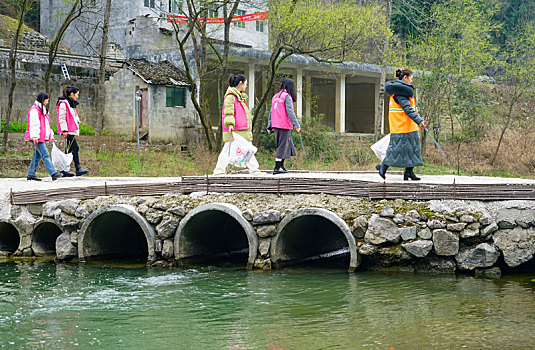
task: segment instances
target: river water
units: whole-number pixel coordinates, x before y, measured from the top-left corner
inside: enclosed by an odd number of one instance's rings
[[[351,349],[514,349],[535,348],[535,283],[530,281],[534,276],[503,277],[499,279],[484,279],[465,276],[447,276],[408,274],[386,274],[366,272],[347,273],[340,270],[314,269],[288,269],[268,272],[216,267],[174,270],[130,266],[21,262],[17,263],[0,263],[0,348],[27,349]]]

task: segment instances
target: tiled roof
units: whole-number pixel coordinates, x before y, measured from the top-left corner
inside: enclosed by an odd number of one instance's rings
[[[145,59],[129,59],[127,62],[128,69],[132,71],[147,83],[155,85],[178,86],[188,86],[186,75],[184,71],[169,61],[163,61],[159,63],[152,62]]]

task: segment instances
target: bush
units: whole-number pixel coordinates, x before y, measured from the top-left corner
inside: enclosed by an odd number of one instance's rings
[[[9,124],[9,133],[25,133],[27,128],[27,123],[21,123],[17,121],[11,121]],[[95,135],[95,131],[90,125],[86,124],[80,124],[79,128],[80,130],[80,135]],[[3,132],[5,127],[5,118],[1,118],[1,125],[0,132]],[[56,125],[51,125],[51,128],[56,135],[58,134]],[[107,135],[108,133],[104,130],[101,135]]]
[[[79,125],[80,135],[95,135],[95,131],[90,125],[86,124],[81,124]]]
[[[320,159],[327,162],[331,162],[339,159],[341,155],[341,151],[339,148],[336,135],[332,133],[332,131],[330,127],[322,123],[324,116],[322,115],[318,115],[310,118],[304,118],[302,123],[302,139],[308,159]],[[293,136],[294,143],[298,148],[301,143],[299,136],[296,132]]]
[[[341,152],[337,143],[336,137],[330,128],[322,123],[323,115],[304,119],[301,126],[303,130],[301,134],[306,153],[308,159],[312,159],[322,160],[330,163],[340,158]],[[267,126],[267,120],[259,138],[259,147],[274,152],[276,148],[275,138],[274,134],[268,134],[265,130]],[[298,133],[292,131],[292,139],[297,150],[301,152],[301,143]]]
[[[9,132],[12,133],[25,133],[27,128],[27,123],[21,123],[17,121],[11,121],[9,124]],[[6,121],[4,117],[1,120],[1,125],[0,132],[4,132],[5,125]]]
[[[370,163],[374,161],[380,162],[379,160],[368,146],[360,146],[358,145],[351,149],[347,156],[349,161],[353,164],[362,166]]]

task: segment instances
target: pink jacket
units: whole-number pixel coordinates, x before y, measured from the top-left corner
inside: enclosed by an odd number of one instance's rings
[[[57,128],[58,134],[62,134],[64,132],[72,132],[78,130],[78,126],[71,111],[71,109],[67,100],[61,100],[58,102],[57,109]],[[60,118],[60,106],[63,102],[65,104],[66,114],[65,118],[67,125],[67,130],[63,130],[61,129]],[[74,109],[75,113],[77,113],[76,106]]]
[[[48,123],[48,128],[50,128],[50,121],[48,113],[46,115],[42,112],[39,106],[37,101],[30,109],[28,113],[27,129],[25,135],[25,141],[33,141],[31,137],[30,132],[31,126],[30,117],[32,110],[36,110],[38,114],[39,118],[39,135],[38,142],[51,142],[53,139],[53,133],[50,129],[47,139],[47,121]]]
[[[235,123],[234,130],[244,130],[248,129],[247,119],[247,115],[244,107],[234,94],[234,111]],[[229,132],[229,129],[225,125],[224,121],[225,117],[225,106],[223,106],[222,113],[222,126],[224,132]],[[225,99],[227,95],[226,94]]]
[[[281,129],[293,129],[293,126],[289,118],[288,114],[286,110],[285,102],[286,96],[290,96],[289,95],[286,90],[281,90],[280,92],[274,95],[272,99],[271,112],[271,127]]]

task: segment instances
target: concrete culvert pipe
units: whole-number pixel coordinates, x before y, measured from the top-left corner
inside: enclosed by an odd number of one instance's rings
[[[34,229],[32,233],[31,240],[31,246],[34,253],[37,256],[56,255],[56,240],[62,232],[61,228],[54,222],[50,220],[43,220],[34,224]]]
[[[174,243],[175,259],[188,264],[201,264],[230,263],[245,266],[251,270],[256,256],[258,242],[257,236],[251,224],[241,215],[241,211],[233,205],[222,203],[213,203],[200,206],[189,212],[181,221],[176,232]]]
[[[147,220],[138,213],[133,206],[125,205],[115,205],[98,209],[89,216],[82,226],[78,241],[78,254],[80,259],[91,260],[127,260],[139,262],[146,262],[150,260],[154,257],[154,238],[155,234],[154,230]]]
[[[9,255],[15,252],[19,246],[20,242],[20,235],[18,230],[13,224],[4,221],[0,221],[0,256],[4,256]]]
[[[272,261],[275,268],[280,268],[291,265],[318,264],[325,266],[337,267],[344,266],[350,271],[354,271],[359,262],[355,239],[346,223],[333,212],[319,208],[301,209],[286,216],[277,227],[277,234],[273,239],[270,252]]]

